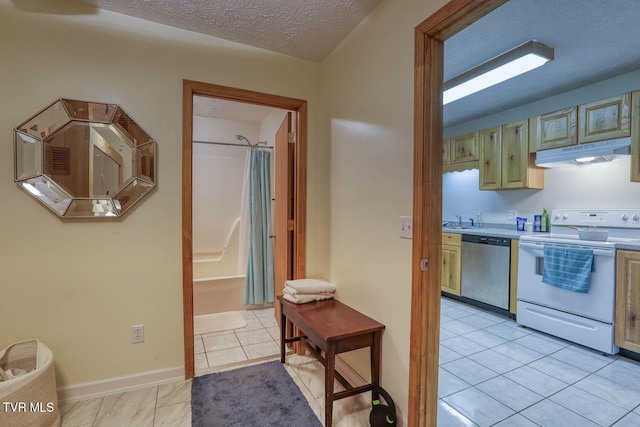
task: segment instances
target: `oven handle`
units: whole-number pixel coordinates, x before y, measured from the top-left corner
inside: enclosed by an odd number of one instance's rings
[[[594,256],[615,257],[615,249],[599,249],[582,247],[582,248],[591,249],[593,250]],[[531,243],[519,241],[519,248],[538,250],[542,252],[545,245],[541,244]],[[565,247],[564,245],[559,247]]]

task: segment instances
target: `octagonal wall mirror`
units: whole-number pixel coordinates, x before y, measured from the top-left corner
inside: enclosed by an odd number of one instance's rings
[[[156,143],[119,105],[59,99],[14,129],[15,159],[15,181],[24,190],[60,217],[69,218],[105,218],[122,216],[141,200],[156,186]]]

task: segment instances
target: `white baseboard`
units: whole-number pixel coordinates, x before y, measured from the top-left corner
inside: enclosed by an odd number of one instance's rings
[[[65,386],[58,388],[58,400],[60,404],[101,397],[123,392],[159,385],[182,380],[185,378],[185,372],[183,366],[178,367],[146,372],[103,380],[94,382]]]

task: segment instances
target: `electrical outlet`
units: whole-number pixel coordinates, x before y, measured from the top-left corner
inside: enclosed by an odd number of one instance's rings
[[[517,210],[509,210],[507,215],[507,219],[511,220],[515,220],[517,216]]]
[[[408,216],[401,216],[400,219],[400,237],[403,238],[411,239],[412,237],[412,217]]]
[[[142,325],[135,325],[131,327],[132,335],[132,343],[140,343],[144,342],[144,326]]]

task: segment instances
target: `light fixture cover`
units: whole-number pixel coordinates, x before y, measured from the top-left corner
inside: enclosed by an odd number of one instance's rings
[[[532,40],[489,60],[470,70],[444,83],[443,105],[454,101],[539,67],[554,59],[554,49],[548,46]]]

